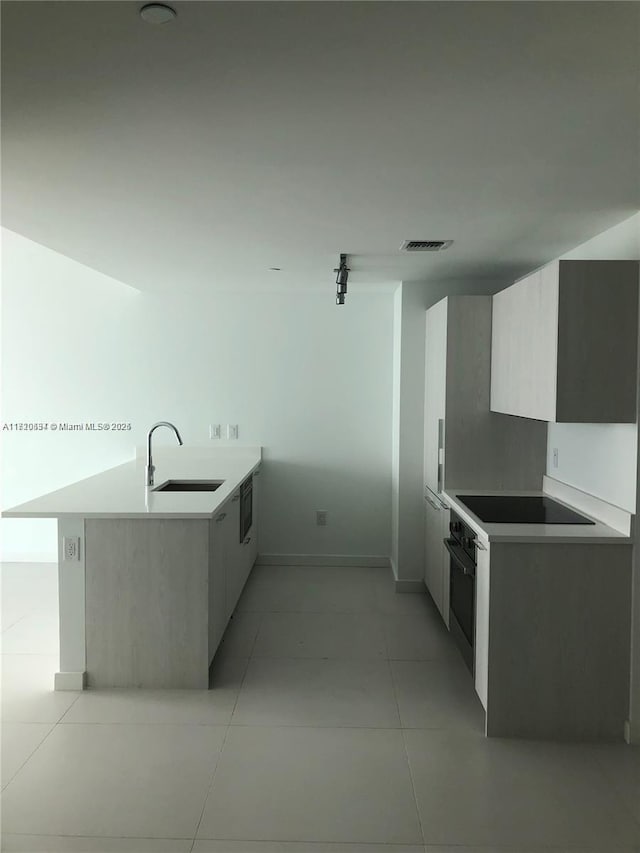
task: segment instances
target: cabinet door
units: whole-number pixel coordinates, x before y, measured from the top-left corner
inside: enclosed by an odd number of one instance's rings
[[[557,357],[558,351],[558,302],[559,294],[558,267],[557,262],[530,275],[493,297],[492,320],[491,377],[491,411],[554,422],[556,416]]]
[[[240,529],[240,502],[232,499],[224,506],[228,513],[225,520],[226,558],[226,620],[228,621],[236,605],[244,583],[242,575],[242,544],[239,539]]]
[[[447,304],[449,300],[445,299],[431,307],[426,313],[425,372],[425,419],[424,466],[425,483],[436,492],[438,489],[438,469],[439,421],[444,425],[446,393]]]
[[[486,542],[483,549],[478,548],[477,555],[475,591],[476,602],[475,619],[475,640],[474,644],[475,666],[475,688],[483,706],[488,711],[488,666],[489,644],[489,601],[490,579],[490,544]]]
[[[254,472],[252,491],[252,525],[246,536],[242,545],[243,549],[241,559],[242,587],[246,583],[257,557],[258,549],[259,496],[260,484],[260,479],[259,472]]]
[[[449,537],[450,510],[444,509],[440,512],[441,518],[441,534],[440,541],[442,568],[442,585],[443,593],[442,598],[443,604],[441,612],[445,625],[449,628],[450,585],[450,556],[444,544],[444,539]]]
[[[226,513],[222,510],[210,521],[209,574],[209,589],[208,593],[209,601],[208,625],[209,641],[209,663],[213,659],[225,629],[226,625],[226,541],[227,537],[225,527]]]
[[[443,541],[442,528],[443,510],[432,505],[429,501],[425,500],[425,583],[440,613],[444,616],[444,587]]]

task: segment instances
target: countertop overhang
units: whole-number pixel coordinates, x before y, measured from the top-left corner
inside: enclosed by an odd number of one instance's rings
[[[75,517],[98,518],[209,518],[233,495],[243,481],[260,466],[262,456],[260,447],[224,448],[170,448],[160,447],[154,452],[155,484],[160,485],[170,479],[208,479],[225,481],[214,492],[156,492],[145,486],[145,458],[141,455],[132,460],[21,504],[1,511],[4,518],[53,518]]]
[[[632,540],[630,536],[606,524],[579,507],[570,504],[560,499],[557,495],[544,491],[506,491],[473,489],[451,489],[441,492],[441,499],[468,524],[478,535],[481,540],[491,543],[533,543],[540,544],[551,543],[582,544],[631,544]],[[457,499],[458,495],[501,495],[524,496],[547,496],[593,520],[595,525],[565,524],[533,524],[491,523],[482,521]]]

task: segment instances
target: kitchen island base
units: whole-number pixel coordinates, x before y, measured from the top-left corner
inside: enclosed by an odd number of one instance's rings
[[[188,520],[87,519],[85,523],[86,560],[86,666],[88,687],[207,688],[209,663],[208,630],[208,576],[210,526],[216,522],[196,519]]]
[[[254,498],[253,524],[241,542],[239,502],[231,498],[213,517],[192,519],[60,518],[58,523],[59,557],[60,671],[55,674],[55,690],[116,687],[129,688],[209,688],[209,668],[257,555],[257,503]],[[64,560],[64,542],[72,537],[80,544],[76,560]]]

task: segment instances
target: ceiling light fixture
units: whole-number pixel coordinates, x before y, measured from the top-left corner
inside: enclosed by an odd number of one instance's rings
[[[167,5],[158,3],[151,3],[143,6],[140,10],[140,16],[147,22],[153,24],[164,24],[169,22],[176,18],[177,13],[173,8]]]
[[[336,280],[337,289],[336,296],[336,304],[341,305],[345,304],[347,289],[348,276],[350,269],[347,265],[347,254],[340,254],[339,267],[333,270],[337,273]]]

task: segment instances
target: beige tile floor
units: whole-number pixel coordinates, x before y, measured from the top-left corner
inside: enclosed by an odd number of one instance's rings
[[[573,745],[485,739],[482,733],[483,713],[470,679],[432,603],[425,594],[396,594],[385,570],[357,568],[255,567],[213,666],[211,691],[94,690],[81,693],[53,693],[51,679],[57,665],[56,565],[5,564],[2,574],[2,722],[3,850],[60,853],[418,853],[640,853],[640,749],[619,745]]]

